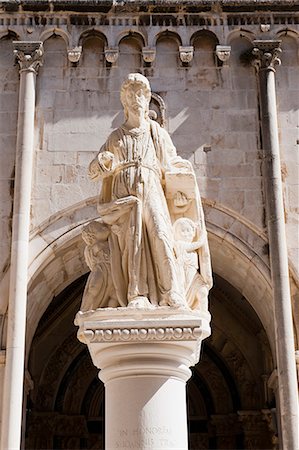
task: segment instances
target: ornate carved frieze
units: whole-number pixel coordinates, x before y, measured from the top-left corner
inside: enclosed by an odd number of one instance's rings
[[[196,340],[201,337],[202,331],[200,327],[162,327],[141,327],[139,328],[130,328],[132,329],[124,328],[106,328],[88,329],[83,331],[84,342],[99,342],[140,341],[151,341],[186,340]],[[82,340],[82,336],[80,336],[80,340]]]
[[[155,62],[154,61],[156,57],[156,48],[148,47],[143,47],[142,51],[142,55],[144,62],[149,63]]]
[[[180,58],[183,63],[189,63],[192,61],[194,53],[194,47],[192,46],[179,46],[179,52]]]
[[[16,60],[20,67],[20,71],[34,71],[36,74],[40,66],[43,64],[43,54],[44,52],[43,47],[43,43],[40,41],[13,41],[14,53]]]
[[[266,69],[270,69],[275,70],[275,66],[280,64],[281,62],[279,58],[280,54],[282,51],[280,47],[281,40],[253,40],[254,47],[252,51],[253,59],[253,63],[257,70]]]
[[[117,60],[119,55],[119,51],[118,47],[109,47],[111,48],[106,47],[104,53],[105,51],[105,58],[108,63],[115,64]]]
[[[157,311],[145,311],[137,314],[130,308],[111,308],[99,309],[95,311],[89,311],[85,313],[78,312],[75,323],[80,326],[78,337],[80,341],[86,343],[95,342],[110,343],[114,342],[143,341],[158,341],[185,340],[196,341],[208,332],[206,326],[210,318],[209,313],[187,313],[188,321],[184,315],[178,315],[176,311],[172,312],[169,307],[162,307]],[[153,321],[159,316],[159,320],[156,326]],[[110,315],[109,320],[106,319],[108,312]],[[95,320],[98,316],[100,320]],[[170,317],[176,321],[170,320]],[[115,325],[117,320],[118,326]]]
[[[231,51],[231,46],[219,45],[217,45],[216,48],[216,54],[219,60],[223,62],[224,64],[225,65],[229,65],[227,64],[230,57]]]
[[[76,64],[79,62],[82,52],[82,46],[78,46],[68,49],[68,58],[71,63]]]

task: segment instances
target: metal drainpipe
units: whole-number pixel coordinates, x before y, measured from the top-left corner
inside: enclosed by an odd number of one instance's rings
[[[278,374],[278,383],[282,448],[286,450],[298,450],[298,390],[296,373],[292,310],[289,280],[288,258],[285,227],[281,172],[277,116],[275,81],[275,65],[280,63],[278,57],[281,51],[280,46],[281,40],[255,40],[253,49],[254,63],[258,73],[261,116],[262,145],[264,162],[263,171],[266,193],[266,209],[269,240],[271,273],[273,292],[276,338],[276,351]]]
[[[8,309],[6,357],[3,396],[3,402],[1,444],[1,450],[16,450],[20,449],[22,419],[25,343],[27,294],[27,273],[29,242],[31,195],[31,188],[34,154],[34,124],[35,102],[35,87],[37,71],[42,62],[43,48],[41,42],[13,41],[15,55],[20,67],[20,76],[19,99],[17,134],[13,214],[9,298]]]

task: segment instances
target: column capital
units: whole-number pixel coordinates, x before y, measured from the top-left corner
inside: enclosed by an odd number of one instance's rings
[[[43,56],[44,52],[43,47],[43,43],[40,41],[13,41],[14,54],[16,58],[16,62],[20,65],[20,72],[25,71],[29,71],[37,73],[39,68],[43,63]]]
[[[274,70],[276,65],[280,65],[281,61],[280,62],[279,56],[282,51],[280,47],[281,43],[281,40],[253,40],[254,48],[252,49],[253,61],[253,65],[259,70],[265,69]]]
[[[191,375],[189,367],[196,364],[199,360],[202,341],[210,335],[210,314],[206,312],[175,310],[169,307],[160,307],[152,310],[127,308],[120,307],[118,308],[100,308],[95,311],[79,312],[76,317],[75,324],[79,326],[77,338],[88,346],[94,365],[101,369],[101,378],[104,382],[114,377],[136,375],[136,366],[131,362],[138,359],[139,374],[167,373],[175,377],[180,377],[186,381]],[[122,353],[122,367],[117,363]]]

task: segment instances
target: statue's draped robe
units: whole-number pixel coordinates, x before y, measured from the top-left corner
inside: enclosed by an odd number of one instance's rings
[[[123,127],[112,132],[107,141],[101,149],[97,158],[91,162],[89,174],[92,179],[102,178],[103,182],[99,202],[99,210],[102,220],[111,226],[112,233],[110,239],[112,276],[120,305],[126,305],[128,301],[140,296],[148,297],[152,304],[174,304],[176,299],[184,298],[183,285],[179,282],[174,249],[172,223],[168,207],[163,190],[164,173],[172,170],[179,159],[168,133],[155,122],[150,121],[149,129],[141,134],[135,135]],[[113,168],[111,173],[101,162],[101,155],[108,151],[114,155]]]

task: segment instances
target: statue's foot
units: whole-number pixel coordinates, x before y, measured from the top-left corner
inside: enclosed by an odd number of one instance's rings
[[[179,294],[175,292],[171,292],[173,293],[170,293],[167,299],[168,300],[163,300],[160,302],[160,306],[164,306],[166,305],[170,306],[174,308],[185,308],[189,309],[189,308],[186,301],[184,297]]]
[[[141,309],[153,309],[155,308],[153,304],[151,304],[147,297],[143,296],[138,296],[136,297],[135,297],[128,302],[128,308]]]

